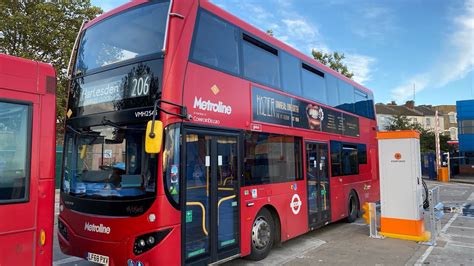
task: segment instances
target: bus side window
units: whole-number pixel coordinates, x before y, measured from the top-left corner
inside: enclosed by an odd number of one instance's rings
[[[216,68],[234,74],[239,74],[240,65],[239,64],[239,52],[238,37],[239,29],[228,23],[205,11],[201,11],[197,28],[195,32],[193,47],[191,58],[196,61],[204,65]]]
[[[4,102],[0,102],[0,203],[10,203],[28,201],[28,191],[30,179],[29,166],[30,150],[28,146],[30,142],[30,122],[31,124],[30,111],[31,107],[25,104],[12,103]]]

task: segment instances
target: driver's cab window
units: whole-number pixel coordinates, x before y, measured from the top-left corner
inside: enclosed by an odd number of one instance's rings
[[[30,105],[16,103],[4,102],[0,101],[0,203],[10,203],[28,201],[29,175],[29,163],[30,159],[29,152],[31,117],[30,119]]]
[[[63,191],[76,195],[84,195],[95,197],[131,197],[142,196],[150,192],[155,192],[156,186],[155,170],[156,166],[156,156],[144,153],[144,127],[124,127],[98,126],[85,129],[81,132],[68,132],[67,147],[65,163]]]

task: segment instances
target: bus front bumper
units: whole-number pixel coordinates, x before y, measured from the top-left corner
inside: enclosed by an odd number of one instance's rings
[[[168,234],[155,246],[149,250],[139,255],[134,255],[133,248],[136,236],[124,236],[123,241],[117,242],[110,242],[83,237],[75,233],[68,225],[61,221],[67,229],[67,238],[60,232],[58,232],[58,238],[61,251],[65,254],[82,258],[86,260],[90,253],[108,257],[109,266],[128,265],[140,265],[138,262],[145,266],[162,265],[181,265],[180,238],[180,230],[179,226],[174,226]]]

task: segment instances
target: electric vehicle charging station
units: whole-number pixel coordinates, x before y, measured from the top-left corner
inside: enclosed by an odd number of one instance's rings
[[[420,144],[419,139],[420,134],[416,131],[409,130],[407,131],[394,131],[378,132],[377,136],[379,147],[380,191],[381,197],[381,230],[380,234],[387,237],[418,241],[424,242],[430,239],[430,232],[425,231],[423,215],[423,188],[421,170]]]

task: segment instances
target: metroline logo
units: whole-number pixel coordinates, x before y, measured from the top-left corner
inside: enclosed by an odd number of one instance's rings
[[[193,107],[205,111],[210,111],[218,113],[221,113],[229,115],[232,113],[232,107],[224,104],[223,103],[222,101],[217,102],[219,103],[214,103],[209,100],[205,101],[202,100],[202,97],[195,97],[194,103]]]
[[[84,230],[92,232],[100,233],[105,234],[110,234],[111,230],[111,228],[103,225],[104,224],[97,225],[86,222],[84,226]]]

